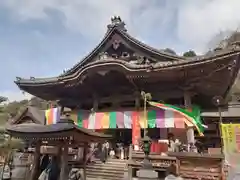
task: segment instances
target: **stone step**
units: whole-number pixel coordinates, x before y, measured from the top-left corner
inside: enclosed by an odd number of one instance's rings
[[[119,180],[123,179],[124,175],[127,171],[127,162],[126,160],[114,159],[109,159],[104,163],[103,164],[100,160],[96,160],[95,163],[89,164],[88,163],[86,171],[88,179],[89,178],[94,178],[95,180],[99,179],[100,180]]]
[[[105,178],[116,178],[120,179],[124,177],[124,172],[120,173],[111,173],[106,171],[104,172],[100,172],[96,171],[95,173],[94,171],[88,172],[87,170],[87,176],[89,176],[99,178],[99,177],[107,179]]]
[[[96,162],[94,163],[88,164],[87,167],[99,166],[100,167],[116,167],[123,168],[127,167],[127,164],[123,163],[125,164],[119,164],[107,162],[105,163],[100,162]]]
[[[123,165],[109,164],[90,164],[86,166],[89,167],[98,167],[105,168],[105,169],[109,167],[116,167],[114,168],[122,169],[127,167],[127,165]]]
[[[124,180],[124,177],[98,177],[90,175],[88,175],[87,178],[87,180]]]
[[[103,173],[107,173],[109,175],[114,175],[112,176],[119,175],[123,175],[124,173],[124,171],[121,171],[107,170],[108,171],[104,170],[92,169],[90,170],[86,170],[87,174],[96,174],[101,173],[99,174]]]
[[[111,159],[109,159],[105,162],[120,164],[124,164],[127,163],[127,160]],[[102,162],[100,160],[96,160],[96,162]]]
[[[123,167],[115,166],[98,166],[94,165],[92,166],[88,166],[85,168],[89,169],[93,169],[91,168],[97,169],[101,169],[105,170],[109,169],[118,170],[122,170],[127,169],[127,166],[121,166]]]

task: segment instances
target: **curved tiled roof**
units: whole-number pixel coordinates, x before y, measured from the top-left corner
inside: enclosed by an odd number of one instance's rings
[[[46,138],[47,135],[49,138],[54,134],[60,134],[57,136],[61,136],[61,133],[64,132],[75,131],[78,133],[93,137],[100,138],[112,138],[110,137],[112,136],[101,133],[95,132],[92,130],[91,130],[84,128],[79,127],[76,125],[72,123],[59,123],[50,125],[32,124],[23,124],[7,126],[6,129],[7,132],[12,135],[19,136],[17,135],[21,136],[22,135],[29,139],[34,138]]]
[[[64,73],[59,76],[50,78],[29,78],[31,79],[18,78],[15,82],[18,86],[25,85],[33,85],[40,84],[38,85],[55,84],[59,84],[70,79],[74,79],[87,69],[102,66],[118,66],[130,71],[146,71],[149,67],[154,71],[177,68],[182,67],[201,64],[203,63],[207,63],[211,61],[220,60],[228,56],[239,55],[240,51],[240,47],[229,47],[225,49],[215,51],[202,56],[188,57],[188,58],[168,53],[162,50],[158,50],[143,43],[133,37],[127,33],[125,28],[119,28],[119,24],[123,23],[119,17],[114,17],[117,18],[118,24],[110,24],[108,31],[101,42],[94,48],[92,52],[88,54],[85,58],[70,69]],[[142,65],[130,63],[125,60],[109,58],[104,60],[100,60],[93,62],[90,61],[97,55],[104,44],[110,40],[111,36],[116,33],[120,35],[120,36],[124,38],[129,42],[152,55],[158,56],[159,59],[163,58],[168,60],[156,61],[155,63]]]
[[[174,60],[186,59],[183,57],[168,53],[162,50],[158,50],[145,44],[131,36],[127,32],[123,30],[118,28],[117,26],[113,26],[111,30],[106,34],[101,42],[96,46],[92,52],[88,54],[85,58],[74,66],[74,67],[70,69],[65,73],[60,76],[63,76],[68,75],[72,73],[77,69],[83,65],[90,59],[94,56],[96,52],[98,52],[102,45],[108,41],[112,34],[117,33],[121,35],[127,39],[128,40],[132,42],[136,45],[144,49],[161,57],[165,57]]]
[[[214,54],[214,56],[201,56],[193,58],[189,58],[184,60],[175,61],[157,62],[155,64],[151,64],[139,65],[133,64],[124,60],[118,59],[109,58],[105,60],[100,60],[81,66],[75,73],[51,78],[43,78],[25,79],[21,79],[14,82],[19,85],[28,84],[33,84],[31,85],[37,84],[41,85],[50,84],[60,84],[69,79],[79,77],[83,72],[88,70],[92,68],[104,66],[118,66],[130,71],[134,72],[135,71],[145,71],[149,68],[152,68],[152,71],[155,71],[171,69],[182,67],[193,66],[207,63],[223,59],[229,57],[239,56],[240,54],[240,49],[236,50],[222,51]]]
[[[19,124],[19,121],[21,121],[21,119],[27,116],[31,118],[31,120],[33,120],[35,124],[40,124],[44,125],[45,123],[45,114],[44,110],[42,110],[36,107],[30,106],[28,106],[24,108],[20,114],[19,114],[15,117],[14,118],[14,119],[9,123],[13,125],[14,124]]]

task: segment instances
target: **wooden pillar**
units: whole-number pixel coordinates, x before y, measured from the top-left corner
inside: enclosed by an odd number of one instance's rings
[[[87,160],[87,155],[88,147],[88,143],[84,143],[83,159],[83,164],[84,162],[83,167],[83,180],[86,180],[87,178],[86,170]]]
[[[30,178],[30,180],[34,180],[38,179],[39,174],[40,162],[40,151],[41,143],[39,142],[37,142],[35,148],[34,155],[33,166]]]
[[[193,143],[195,143],[194,128],[192,127],[188,127],[187,132],[187,140],[188,144]],[[192,107],[191,100],[191,96],[190,92],[186,91],[184,93],[184,102],[185,108],[190,109]]]
[[[94,98],[93,107],[93,111],[97,111],[98,109],[98,103],[99,105],[97,97],[95,94]]]
[[[129,166],[128,167],[128,180],[132,180],[133,176],[133,169],[131,165]],[[128,160],[131,164],[132,160],[132,154],[133,146],[134,145],[130,144],[129,151],[129,160]]]
[[[63,180],[69,179],[68,178],[68,174],[67,170],[68,164],[68,144],[64,144],[66,145],[62,146],[61,151],[62,149],[61,158],[61,165],[60,178],[58,179]]]

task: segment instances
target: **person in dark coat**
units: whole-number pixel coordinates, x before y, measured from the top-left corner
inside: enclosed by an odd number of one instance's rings
[[[48,180],[58,180],[60,173],[60,166],[59,168],[60,163],[58,158],[56,157],[58,156],[53,156],[52,160],[49,166],[49,171]]]
[[[107,152],[106,143],[103,143],[102,145],[102,149],[100,159],[104,164],[106,161],[107,155],[106,157]]]
[[[40,173],[42,173],[48,166],[50,162],[49,156],[48,155],[44,155],[42,158],[40,168]]]

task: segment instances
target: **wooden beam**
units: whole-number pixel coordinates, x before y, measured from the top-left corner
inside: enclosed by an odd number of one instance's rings
[[[35,148],[34,154],[33,167],[31,173],[30,180],[34,180],[38,179],[39,174],[40,162],[40,147],[41,143],[39,142],[37,142]]]
[[[87,178],[86,170],[87,160],[87,155],[88,147],[88,143],[84,143],[83,159],[84,164],[83,173],[83,180],[86,180]]]

